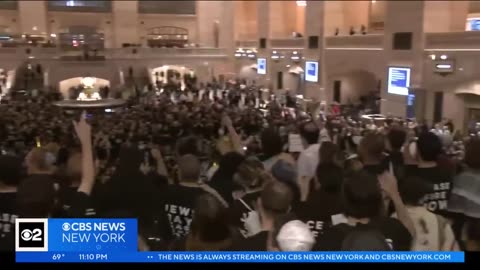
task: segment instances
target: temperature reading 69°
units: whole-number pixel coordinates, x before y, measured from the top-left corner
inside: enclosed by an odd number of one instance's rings
[[[65,257],[65,254],[53,254],[52,256],[52,260],[57,261],[55,260],[59,260],[64,257]]]

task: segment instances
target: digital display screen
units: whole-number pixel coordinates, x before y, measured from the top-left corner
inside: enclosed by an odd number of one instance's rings
[[[305,80],[309,82],[318,82],[318,62],[310,61],[306,61],[305,66]]]
[[[257,74],[267,75],[267,62],[266,58],[257,58]]]
[[[406,96],[409,94],[410,80],[411,68],[399,67],[389,67],[388,74],[388,85],[387,92],[390,94],[402,95]]]
[[[415,95],[411,93],[407,96],[407,108],[406,113],[407,118],[412,119],[410,118],[415,118]]]
[[[469,31],[479,31],[480,29],[480,18],[471,18],[467,20],[466,30]]]

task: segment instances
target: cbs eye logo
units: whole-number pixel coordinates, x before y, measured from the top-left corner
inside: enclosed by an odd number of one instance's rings
[[[27,219],[17,218],[15,226],[15,235],[16,251],[48,251],[48,219]]]

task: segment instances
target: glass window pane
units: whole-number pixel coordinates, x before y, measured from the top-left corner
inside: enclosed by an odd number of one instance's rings
[[[111,1],[92,1],[70,0],[65,1],[48,1],[48,11],[63,11],[84,12],[111,12]]]
[[[140,0],[138,3],[139,9],[139,13],[145,13],[168,14],[174,14],[193,15],[196,13],[195,10],[196,8],[195,1],[144,1]]]

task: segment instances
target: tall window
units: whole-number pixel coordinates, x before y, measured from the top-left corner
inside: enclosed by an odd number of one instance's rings
[[[75,0],[68,0],[64,1],[48,1],[48,11],[63,11],[84,12],[111,12],[111,8],[112,4],[111,1],[97,1]]]
[[[139,13],[145,13],[166,14],[190,15],[196,14],[196,5],[195,1],[149,1],[140,0],[138,3],[138,9]]]
[[[17,1],[13,0],[14,1],[5,0],[4,1],[0,1],[0,10],[16,10],[17,8]]]

